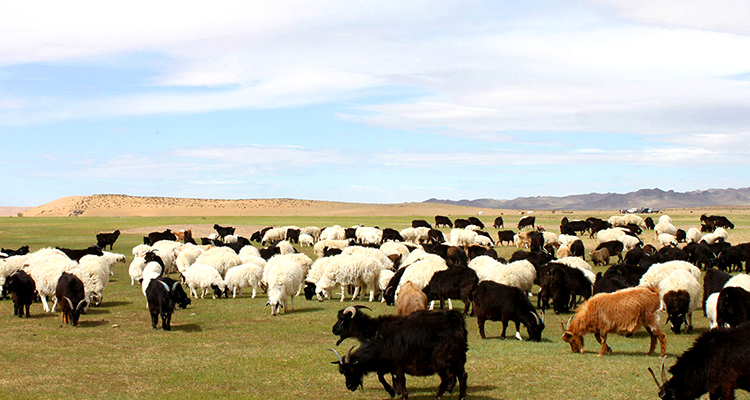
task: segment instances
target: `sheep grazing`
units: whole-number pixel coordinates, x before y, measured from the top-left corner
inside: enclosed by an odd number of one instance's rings
[[[598,250],[591,250],[589,253],[590,258],[595,266],[605,266],[609,264],[609,260],[610,256],[608,248],[602,248]]]
[[[232,249],[225,247],[214,247],[202,253],[195,261],[195,263],[210,266],[217,270],[223,278],[229,269],[238,265],[242,264],[242,260]]]
[[[72,270],[76,265],[75,261],[71,260],[57,249],[44,248],[30,255],[24,263],[23,270],[32,277],[36,284],[36,288],[45,312],[51,312],[52,310],[47,302],[47,297],[55,298],[58,281],[63,272]]]
[[[407,316],[417,311],[426,309],[428,300],[425,294],[411,282],[404,282],[401,286],[398,298],[396,299],[397,315],[400,316]]]
[[[658,238],[658,236],[665,233],[669,234],[673,236],[677,234],[677,229],[675,226],[668,222],[659,222],[654,228],[655,238]]]
[[[624,248],[623,243],[617,240],[614,240],[601,243],[594,250],[599,250],[603,248],[607,248],[609,253],[610,257],[614,256],[618,256],[618,263],[622,262],[622,252]]]
[[[29,308],[35,296],[35,290],[36,286],[34,280],[27,274],[21,270],[12,273],[7,279],[2,287],[3,294],[11,294],[14,306],[14,315],[20,318],[24,317],[24,309],[26,318],[30,317]]]
[[[690,263],[683,261],[668,261],[668,262],[651,265],[647,271],[643,275],[640,280],[639,286],[652,287],[657,288],[660,282],[675,270],[680,269],[686,270],[688,272],[698,281],[700,281],[701,273],[699,269]]]
[[[520,218],[518,222],[517,227],[519,231],[524,228],[526,227],[530,227],[535,230],[535,216],[525,216],[521,218]]]
[[[212,266],[195,263],[185,270],[182,276],[184,281],[190,289],[191,295],[197,299],[197,291],[201,289],[201,300],[207,294],[209,289],[213,289],[213,298],[221,297],[223,294],[227,294],[226,285],[219,272]]]
[[[313,236],[306,234],[300,234],[298,239],[301,247],[312,247],[314,244],[314,240]]]
[[[251,298],[255,298],[257,293],[257,289],[263,277],[263,267],[253,263],[247,263],[231,268],[226,272],[225,281],[228,290],[232,291],[232,297],[235,298],[239,293],[241,296],[241,289],[243,288],[252,287],[252,294]]]
[[[662,302],[667,312],[672,332],[677,334],[681,333],[681,327],[683,323],[687,325],[686,330],[688,334],[692,329],[692,311],[701,307],[701,286],[698,280],[689,272],[683,269],[676,269],[659,282],[658,287]]]
[[[271,270],[267,278],[268,288],[268,300],[266,305],[271,307],[271,315],[275,316],[279,314],[281,308],[284,308],[286,313],[294,310],[294,295],[300,287],[305,275],[303,268],[297,263],[291,260],[286,259],[277,263]],[[287,302],[288,298],[290,303],[287,309]]]
[[[703,280],[703,296],[702,298],[704,315],[707,315],[706,303],[709,296],[714,293],[719,293],[724,286],[732,277],[730,274],[716,269],[709,269],[705,274]]]
[[[519,324],[526,326],[529,339],[533,341],[540,341],[544,327],[544,320],[538,316],[527,295],[521,289],[489,281],[483,281],[478,285],[473,297],[473,303],[481,338],[486,339],[484,326],[486,321],[502,321],[503,326],[501,338],[505,340],[508,321],[514,321],[516,330],[515,338],[522,340],[519,330]]]
[[[63,248],[57,247],[56,249],[62,252],[69,258],[74,261],[78,262],[83,256],[88,255],[94,255],[99,256],[103,255],[102,249],[96,246],[91,246],[85,249],[73,249]]]
[[[659,246],[660,249],[669,246],[677,246],[677,240],[675,236],[671,234],[665,233],[661,233],[663,234],[658,235],[657,239]]]
[[[453,224],[451,220],[447,217],[446,216],[436,215],[434,219],[435,221],[435,228],[437,228],[441,226],[446,227],[453,228]]]
[[[597,339],[601,339],[600,356],[613,353],[611,347],[607,345],[607,335],[611,332],[632,334],[641,326],[645,327],[651,338],[650,348],[647,354],[652,355],[658,338],[660,346],[662,358],[666,351],[666,335],[659,329],[659,313],[660,301],[658,291],[653,288],[636,287],[624,289],[613,293],[599,293],[580,305],[562,336],[562,340],[570,344],[573,353],[584,353],[584,343],[583,336],[587,333],[594,333]]]
[[[359,293],[359,287],[365,287],[370,289],[370,296],[369,301],[373,301],[375,289],[378,285],[378,280],[379,272],[382,268],[382,264],[377,260],[367,256],[359,255],[339,255],[331,258],[332,259],[326,267],[316,285],[316,294],[319,301],[324,301],[336,287],[341,287],[341,302],[345,299],[346,291],[349,286],[353,286],[357,287],[352,299],[356,298]]]

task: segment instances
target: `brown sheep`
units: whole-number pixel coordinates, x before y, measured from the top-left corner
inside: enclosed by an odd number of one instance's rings
[[[594,333],[595,337],[601,344],[599,356],[612,353],[612,349],[606,343],[608,332],[633,334],[640,326],[644,327],[651,337],[650,347],[647,354],[651,355],[655,349],[657,338],[659,341],[662,358],[666,351],[666,336],[659,328],[659,317],[660,297],[657,288],[636,287],[619,290],[613,293],[600,293],[594,296],[579,306],[564,332],[561,339],[570,344],[573,353],[583,353],[584,341],[583,336],[587,333]]]
[[[609,258],[610,256],[608,248],[602,248],[598,250],[594,250],[590,251],[590,257],[595,267],[600,265],[604,266],[609,264]]]
[[[569,247],[567,246],[561,245],[559,249],[557,250],[556,255],[558,259],[567,257],[571,256],[571,252]]]
[[[410,281],[409,281],[400,285],[398,296],[395,302],[397,309],[397,316],[407,316],[412,313],[419,310],[426,310],[428,301],[427,296],[417,287]]]

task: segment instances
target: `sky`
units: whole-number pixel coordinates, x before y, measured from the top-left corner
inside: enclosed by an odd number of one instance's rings
[[[1,206],[37,206],[64,196],[103,194],[225,199],[288,198],[374,203],[397,203],[439,198],[456,200],[632,191],[644,188],[684,191],[750,186],[750,2],[743,0],[330,1],[246,1],[128,1],[25,2],[0,0],[0,142]]]

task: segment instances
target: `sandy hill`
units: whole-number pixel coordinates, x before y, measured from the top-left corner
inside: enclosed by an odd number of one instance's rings
[[[17,216],[17,214],[22,213],[32,208],[33,207],[0,207],[0,217]]]
[[[507,213],[518,213],[513,211],[432,203],[368,204],[288,199],[253,199],[231,200],[195,199],[156,197],[139,197],[123,195],[94,195],[90,196],[75,196],[62,198],[24,212],[24,216],[32,217],[37,216],[92,216],[96,217],[129,216],[289,216],[297,215],[304,216],[366,216],[433,215],[475,215],[479,212],[489,215],[499,215],[503,212]]]

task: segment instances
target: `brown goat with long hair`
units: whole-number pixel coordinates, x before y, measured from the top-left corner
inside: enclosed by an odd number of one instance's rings
[[[427,309],[428,298],[421,290],[410,281],[409,281],[401,285],[398,296],[395,301],[398,316],[407,316],[417,311]]]
[[[666,336],[659,328],[659,313],[660,300],[658,289],[643,287],[636,287],[619,290],[613,293],[600,293],[594,296],[579,306],[574,316],[562,335],[562,340],[570,344],[573,353],[583,353],[584,342],[583,337],[586,333],[594,333],[596,339],[601,345],[599,356],[612,353],[612,349],[606,344],[607,334],[611,332],[622,333],[632,333],[642,326],[646,329],[651,338],[650,348],[647,354],[651,355],[655,349],[657,337],[660,345],[661,357],[664,357],[666,350]]]

